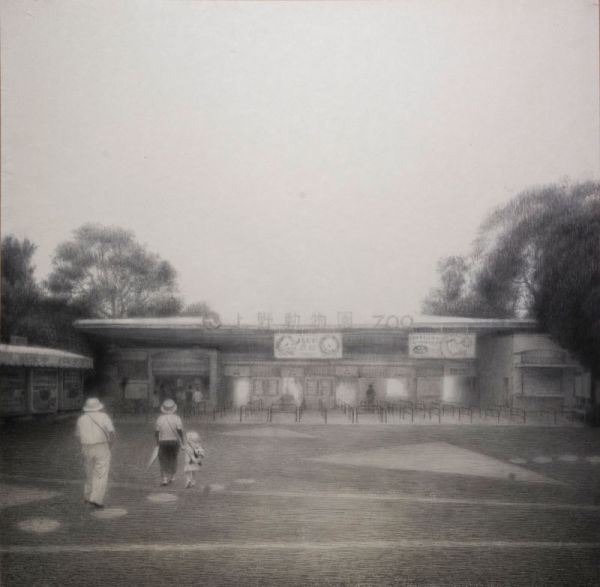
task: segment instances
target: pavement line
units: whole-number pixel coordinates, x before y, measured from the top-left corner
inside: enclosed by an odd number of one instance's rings
[[[257,490],[246,490],[225,489],[225,490],[211,493],[212,496],[236,496],[277,498],[288,499],[292,498],[301,499],[314,498],[321,499],[354,500],[452,505],[460,505],[484,507],[506,507],[551,510],[600,512],[600,505],[563,503],[559,502],[516,502],[500,500],[457,498],[429,497],[395,494],[357,493],[317,492],[313,491],[301,492]],[[11,479],[26,480],[30,482],[75,485],[83,485],[83,480],[52,478],[35,478],[21,475],[0,474],[0,479]],[[138,491],[149,492],[156,490],[155,486],[120,482],[112,482],[108,485],[113,488],[130,489]],[[169,493],[189,493],[189,490],[177,487],[169,487]]]
[[[600,505],[595,505],[543,502],[514,502],[498,500],[449,498],[437,497],[423,497],[407,495],[393,495],[366,493],[305,492],[286,492],[238,490],[226,490],[220,495],[229,495],[259,497],[304,498],[363,500],[398,502],[407,502],[436,504],[504,507],[518,507],[538,509],[585,511],[600,512]]]
[[[40,545],[36,546],[12,545],[0,547],[0,554],[14,554],[18,555],[78,553],[117,553],[154,552],[158,553],[183,552],[209,552],[223,550],[314,550],[319,551],[328,550],[365,549],[416,549],[420,550],[437,549],[507,549],[600,550],[600,542],[556,542],[534,541],[460,541],[438,540],[408,540],[376,541],[309,542],[208,542],[184,544],[180,543],[139,543],[74,545]]]

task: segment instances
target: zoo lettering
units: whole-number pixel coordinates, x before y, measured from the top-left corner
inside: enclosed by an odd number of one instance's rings
[[[409,315],[404,315],[399,318],[398,316],[394,315],[373,315],[373,317],[376,321],[375,326],[380,327],[391,328],[410,327],[413,323],[413,318]]]

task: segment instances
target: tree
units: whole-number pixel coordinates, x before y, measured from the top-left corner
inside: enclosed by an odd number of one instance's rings
[[[64,300],[48,297],[36,280],[34,274],[33,256],[37,246],[27,239],[21,241],[13,236],[7,236],[2,241],[2,307],[1,311],[2,323],[2,340],[9,343],[11,336],[20,336],[26,338],[29,343],[44,346],[84,352],[89,352],[89,346],[79,332],[72,327],[74,320],[89,315],[86,307],[66,304]]]
[[[215,311],[205,302],[197,302],[187,305],[185,308],[180,314],[181,316],[200,317],[204,319],[203,322],[206,327],[211,328],[220,328],[221,322],[219,314]]]
[[[438,261],[437,269],[440,276],[441,286],[432,290],[423,302],[423,312],[439,316],[462,316],[470,312],[467,288],[467,280],[469,269],[469,264],[465,258],[457,255],[450,257],[444,257]]]
[[[588,368],[592,377],[592,403],[595,423],[600,425],[600,408],[597,387],[600,376],[600,182],[586,182],[573,185],[545,186],[524,192],[504,206],[491,213],[482,224],[467,266],[467,271],[455,277],[453,272],[464,267],[459,264],[441,265],[442,287],[433,291],[423,305],[436,312],[460,301],[467,304],[471,316],[515,317],[525,315],[536,318],[543,330]]]
[[[507,204],[492,211],[480,226],[472,251],[464,262],[467,268],[462,277],[461,295],[456,299],[456,288],[445,286],[444,282],[448,268],[441,264],[442,287],[432,291],[423,304],[424,310],[437,315],[458,308],[454,315],[503,318],[533,315],[533,306],[537,294],[540,259],[552,228],[574,210],[581,210],[600,193],[600,182],[586,182],[578,184],[548,185],[524,191]]]
[[[37,247],[27,239],[21,241],[10,234],[2,239],[1,248],[1,334],[2,340],[8,342],[11,335],[19,335],[17,326],[22,319],[27,316],[29,310],[39,302],[41,293],[34,277],[35,266],[33,264],[33,256]]]
[[[138,306],[134,306],[130,309],[129,316],[132,317],[167,317],[180,315],[183,307],[183,300],[177,296],[171,295],[166,295],[162,296],[158,296],[149,302]]]
[[[133,233],[118,227],[108,227],[92,224],[85,224],[74,232],[74,238],[58,246],[53,259],[53,270],[48,279],[47,285],[50,292],[69,301],[86,304],[95,317],[118,318],[151,314],[164,306],[165,300],[169,300],[172,308],[176,303],[176,273],[171,264],[148,250],[136,241]]]
[[[592,384],[591,398],[595,425],[600,424],[597,387],[600,376],[600,194],[595,198],[589,198],[581,208],[572,210],[552,226],[543,245],[536,277],[536,292],[533,308],[540,325],[560,344],[574,355],[591,372]]]

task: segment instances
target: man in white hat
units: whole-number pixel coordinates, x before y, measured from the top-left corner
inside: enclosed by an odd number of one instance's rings
[[[84,500],[96,508],[102,508],[107,487],[111,456],[111,446],[113,442],[115,433],[113,423],[107,414],[102,411],[105,406],[96,398],[88,398],[83,407],[83,414],[77,419],[76,433],[81,443],[86,475],[86,480],[84,488]]]

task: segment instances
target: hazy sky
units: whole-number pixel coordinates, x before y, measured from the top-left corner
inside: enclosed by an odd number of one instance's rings
[[[54,247],[85,221],[132,228],[139,240],[173,263],[179,272],[180,290],[188,302],[207,300],[229,322],[240,312],[244,321],[254,322],[258,311],[271,311],[279,322],[289,310],[308,318],[316,310],[334,318],[337,310],[352,310],[356,321],[367,322],[374,313],[413,313],[436,280],[435,264],[440,256],[466,252],[485,213],[530,185],[569,179],[599,179],[598,4],[590,0],[411,0],[391,2],[243,2],[3,0],[1,17],[2,131],[2,232],[32,239],[39,247],[35,260],[40,279],[49,272]]]

